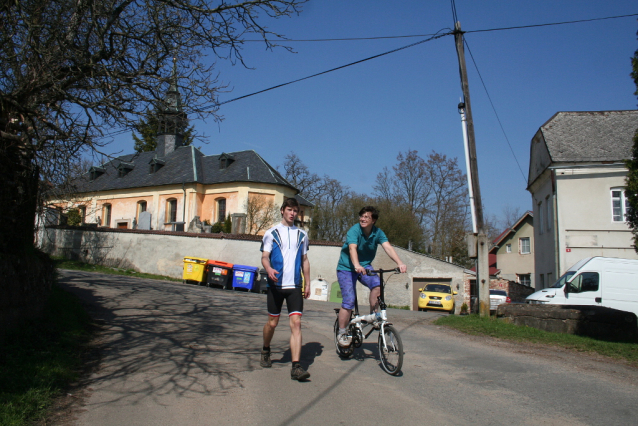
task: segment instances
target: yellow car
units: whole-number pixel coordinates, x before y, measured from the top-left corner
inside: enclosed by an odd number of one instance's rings
[[[458,295],[456,291],[452,291],[450,284],[434,283],[432,284],[428,284],[423,288],[419,289],[420,294],[418,301],[418,308],[420,311],[429,309],[446,311],[452,314],[454,313],[455,305],[454,295]]]

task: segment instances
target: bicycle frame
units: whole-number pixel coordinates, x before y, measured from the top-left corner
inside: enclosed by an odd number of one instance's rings
[[[352,356],[355,348],[361,347],[363,340],[367,339],[374,330],[380,331],[377,345],[382,368],[389,374],[394,375],[400,374],[403,358],[403,345],[399,335],[387,318],[387,306],[384,299],[385,280],[382,275],[387,272],[400,273],[399,268],[387,270],[367,270],[366,274],[379,274],[380,282],[380,293],[377,299],[378,312],[367,315],[359,315],[358,306],[355,287],[355,305],[350,320],[346,326],[351,339],[350,345],[341,347],[338,342],[339,316],[340,308],[334,309],[337,316],[334,325],[336,352],[342,358],[348,358]],[[372,328],[364,336],[364,332],[367,327]]]
[[[367,270],[366,275],[378,274],[380,279],[380,294],[377,299],[378,307],[380,316],[380,320],[372,320],[371,315],[359,315],[358,300],[356,289],[355,290],[355,301],[354,318],[352,318],[348,324],[349,328],[351,326],[356,327],[360,330],[363,337],[363,331],[367,326],[371,326],[376,321],[378,321],[380,333],[383,337],[384,348],[386,346],[384,329],[385,325],[391,325],[387,317],[387,306],[384,300],[384,296],[385,282],[383,276],[384,273],[391,272],[398,273],[399,269],[397,268],[386,270],[382,269],[374,270]],[[378,327],[374,327],[365,335],[364,339],[368,339],[369,335]],[[365,322],[364,326],[361,322]]]

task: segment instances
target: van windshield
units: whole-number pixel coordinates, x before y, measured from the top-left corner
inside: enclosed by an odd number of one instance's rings
[[[569,271],[559,278],[559,280],[554,283],[550,288],[559,288],[563,287],[566,281],[576,273],[573,271]]]

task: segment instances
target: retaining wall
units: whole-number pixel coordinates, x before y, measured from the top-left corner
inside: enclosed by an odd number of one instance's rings
[[[261,236],[132,230],[122,230],[110,228],[93,228],[52,226],[46,228],[39,236],[39,245],[47,253],[85,262],[178,278],[183,275],[183,258],[187,256],[198,257],[261,268]],[[386,288],[386,301],[389,305],[413,307],[420,279],[445,279],[459,293],[456,297],[458,311],[465,296],[465,283],[467,276],[463,267],[404,249],[395,246],[398,255],[408,268],[408,273],[394,276],[390,279]],[[331,284],[336,281],[336,267],[341,248],[341,243],[311,241],[308,254],[312,279],[321,277]],[[374,264],[376,268],[390,269],[396,266],[380,247]],[[364,286],[357,286],[360,307],[367,305],[369,291]]]
[[[550,305],[526,304],[505,304],[498,307],[496,315],[518,325],[524,325],[551,332],[582,335],[607,340],[624,340],[635,341],[638,337],[638,326],[636,314],[598,306]]]

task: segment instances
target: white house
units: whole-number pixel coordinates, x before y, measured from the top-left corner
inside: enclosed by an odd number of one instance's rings
[[[625,220],[627,206],[624,189],[627,170],[623,160],[630,159],[633,136],[638,128],[638,110],[625,111],[559,112],[541,126],[531,141],[528,183],[527,189],[532,194],[534,226],[535,285],[537,290],[549,286],[572,265],[581,259],[590,256],[638,258],[632,246],[632,236]]]

